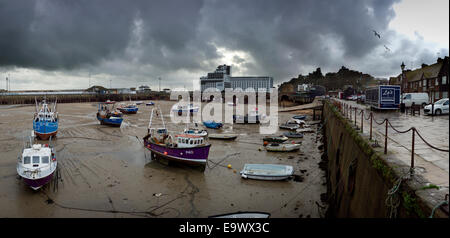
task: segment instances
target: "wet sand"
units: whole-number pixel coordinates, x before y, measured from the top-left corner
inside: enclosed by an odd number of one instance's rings
[[[219,214],[241,211],[258,211],[271,213],[271,217],[323,217],[327,206],[319,199],[326,190],[324,172],[319,167],[321,152],[318,148],[322,143],[320,133],[307,133],[303,139],[294,139],[302,144],[300,151],[283,153],[267,152],[263,149],[262,142],[263,135],[259,135],[259,126],[244,124],[225,125],[223,130],[207,129],[211,133],[229,132],[240,134],[236,141],[209,140],[212,145],[209,156],[209,163],[204,172],[192,167],[181,165],[167,165],[163,162],[150,159],[150,152],[142,146],[142,138],[146,133],[152,106],[139,105],[138,115],[124,115],[124,122],[120,128],[109,127],[100,125],[96,118],[97,105],[92,103],[58,104],[60,122],[58,136],[53,142],[57,152],[60,179],[55,179],[40,190],[34,191],[25,185],[16,173],[16,162],[25,141],[31,133],[34,106],[0,108],[0,217],[206,217]],[[295,174],[303,177],[298,181],[263,181],[242,179],[239,174],[245,163],[268,163],[294,165]],[[169,130],[182,130],[186,125],[171,123],[169,113],[173,101],[155,101],[162,109]],[[279,124],[283,123],[293,115],[292,113],[279,113]],[[314,130],[321,125],[312,125]],[[230,163],[233,169],[225,168]],[[286,131],[281,129],[278,134]]]

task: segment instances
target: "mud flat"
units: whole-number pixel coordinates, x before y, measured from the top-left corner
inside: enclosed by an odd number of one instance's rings
[[[304,138],[295,140],[302,144],[300,151],[283,153],[266,152],[262,145],[262,139],[265,135],[259,134],[259,125],[225,125],[223,130],[207,130],[211,133],[226,132],[240,134],[235,141],[211,140],[212,145],[207,168],[203,173],[197,169],[183,165],[169,166],[159,161],[150,160],[150,152],[143,147],[142,138],[146,133],[151,107],[144,104],[139,106],[138,115],[124,115],[124,121],[120,129],[100,125],[95,116],[98,105],[91,103],[68,103],[58,105],[60,120],[58,136],[53,142],[57,152],[59,176],[41,190],[36,192],[29,188],[18,177],[16,171],[16,162],[24,142],[32,129],[32,117],[35,106],[11,107],[0,107],[0,205],[1,217],[206,217],[219,214],[241,211],[258,211],[271,213],[271,217],[323,217],[327,206],[321,199],[321,194],[326,193],[325,172],[319,168],[322,151],[321,133],[317,133],[320,124],[310,126],[317,132],[305,134]],[[297,176],[291,181],[262,181],[242,179],[239,174],[245,163],[269,163],[293,165]],[[186,125],[170,123],[169,108],[176,102],[166,101],[155,101],[162,109],[169,130],[182,130]],[[283,123],[294,114],[288,113],[279,113],[279,124]],[[226,168],[229,163],[233,168]],[[286,132],[282,129],[278,134]]]

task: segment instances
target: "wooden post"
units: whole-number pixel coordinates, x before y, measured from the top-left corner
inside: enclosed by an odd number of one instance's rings
[[[362,108],[361,113],[361,133],[365,132],[363,130],[363,125],[364,115],[364,111]]]
[[[384,154],[387,154],[387,145],[388,131],[388,121],[386,118],[385,122],[386,121],[385,137],[385,143]]]
[[[414,168],[414,153],[415,137],[415,129],[413,126],[412,133],[412,145],[411,160],[411,172]]]
[[[356,126],[356,121],[357,113],[357,109],[355,106],[355,111],[354,115],[355,113],[354,117],[355,115],[355,121],[354,119],[355,128]]]
[[[372,124],[373,116],[372,112],[370,112],[370,140],[372,140]]]

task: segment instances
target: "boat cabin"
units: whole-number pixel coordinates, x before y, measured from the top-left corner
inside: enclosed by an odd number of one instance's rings
[[[199,146],[205,144],[205,140],[203,137],[194,135],[188,135],[184,134],[186,135],[176,135],[175,138],[177,145],[177,147],[186,148]]]
[[[23,154],[22,152],[22,157],[19,158],[21,165],[25,168],[30,169],[34,169],[38,168],[47,167],[51,164],[51,162],[56,160],[56,159],[52,154],[52,152],[48,145],[48,144],[43,145],[39,144],[35,144],[30,148],[24,149]]]

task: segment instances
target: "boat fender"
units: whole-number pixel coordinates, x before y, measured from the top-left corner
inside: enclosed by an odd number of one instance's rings
[[[230,163],[229,165],[228,163],[227,168],[231,169],[232,167]]]
[[[169,154],[165,151],[164,154],[165,155]]]

